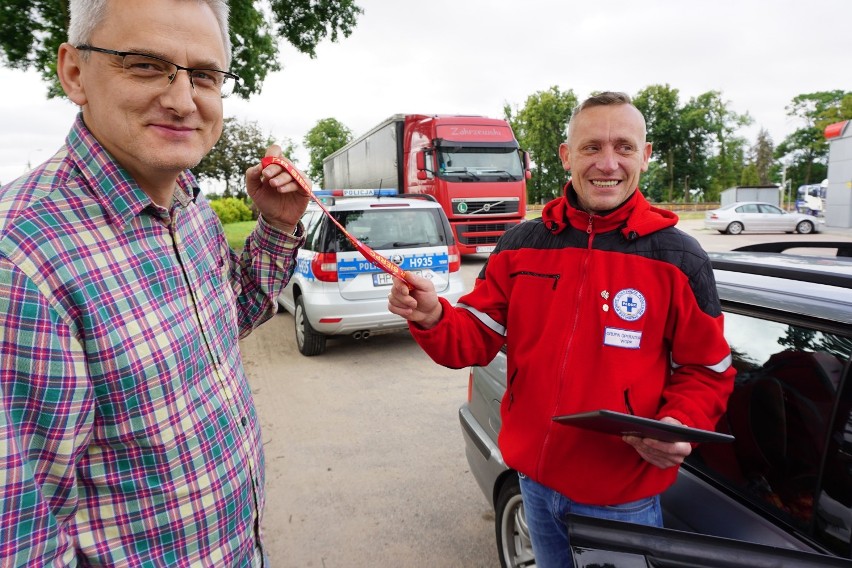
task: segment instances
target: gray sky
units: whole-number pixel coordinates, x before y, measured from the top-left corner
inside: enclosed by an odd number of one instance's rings
[[[262,94],[247,101],[235,98],[224,100],[224,115],[255,122],[275,139],[289,138],[300,146],[295,157],[304,170],[308,159],[301,142],[305,134],[319,119],[335,117],[358,135],[394,113],[475,114],[502,118],[504,104],[521,107],[529,95],[555,86],[572,91],[581,99],[598,90],[621,90],[633,95],[651,84],[667,84],[680,91],[682,103],[706,91],[719,90],[735,112],[751,114],[755,124],[742,132],[752,143],[760,126],[767,129],[776,144],[799,125],[786,116],[785,106],[798,94],[837,89],[852,91],[852,0],[702,0],[591,1],[555,0],[433,0],[424,3],[407,0],[355,0],[364,10],[352,35],[335,43],[323,42],[314,60],[282,45],[283,70],[267,77]],[[36,73],[4,69],[0,69],[0,182],[4,184],[51,155],[61,145],[77,109],[65,100],[46,100],[46,89]]]

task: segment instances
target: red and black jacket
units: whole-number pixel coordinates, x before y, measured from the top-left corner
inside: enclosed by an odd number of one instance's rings
[[[444,314],[438,325],[428,331],[411,324],[412,335],[435,362],[453,368],[488,364],[505,341],[507,345],[507,388],[501,406],[502,424],[498,442],[507,465],[578,502],[601,505],[625,503],[660,493],[673,483],[678,468],[660,469],[646,462],[618,436],[599,434],[552,422],[553,416],[606,408],[652,418],[670,416],[689,426],[712,430],[725,409],[733,384],[730,349],[723,335],[723,320],[710,262],[697,241],[674,227],[678,218],[672,213],[651,207],[638,190],[620,207],[604,216],[590,215],[573,206],[574,194],[569,183],[565,196],[546,204],[541,219],[524,222],[504,234],[478,278],[473,291],[461,298],[455,309],[443,299]]]

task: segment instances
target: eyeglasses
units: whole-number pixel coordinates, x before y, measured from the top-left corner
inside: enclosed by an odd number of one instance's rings
[[[86,51],[98,52],[121,57],[124,73],[135,82],[148,88],[161,89],[165,88],[173,82],[180,70],[186,71],[189,77],[191,86],[197,95],[207,98],[223,98],[231,95],[239,81],[238,77],[230,72],[214,69],[184,67],[157,57],[140,53],[119,51],[101,48],[88,45],[78,45],[76,49]]]

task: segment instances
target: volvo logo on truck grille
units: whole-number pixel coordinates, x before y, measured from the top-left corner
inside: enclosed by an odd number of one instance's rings
[[[510,214],[518,212],[519,208],[519,200],[515,198],[467,199],[458,198],[452,199],[453,212],[457,214],[467,215],[496,214]]]

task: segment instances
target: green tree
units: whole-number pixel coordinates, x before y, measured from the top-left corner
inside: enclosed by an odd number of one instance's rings
[[[652,158],[660,163],[660,168],[655,168],[654,175],[645,177],[647,184],[655,184],[644,190],[648,195],[664,195],[664,201],[673,201],[676,180],[675,171],[676,151],[684,145],[685,139],[681,123],[681,108],[679,100],[679,91],[667,85],[651,85],[640,91],[633,99],[634,104],[643,114],[646,120],[647,138],[653,145]]]
[[[320,188],[325,186],[323,170],[323,160],[352,140],[353,136],[350,129],[334,118],[326,118],[320,120],[308,131],[303,140],[305,147],[309,153],[309,165],[307,174]]]
[[[510,124],[521,147],[529,152],[532,165],[532,177],[527,184],[527,199],[531,204],[549,200],[560,194],[567,177],[558,154],[559,145],[565,140],[567,123],[572,110],[578,103],[577,98],[571,89],[564,92],[555,85],[546,90],[537,92],[527,98],[523,108],[513,110],[508,104],[504,105],[504,117]]]
[[[652,159],[649,163],[648,171],[641,177],[640,184],[643,194],[652,202],[658,203],[666,201],[666,180],[668,174],[666,170],[665,165],[658,161]]]
[[[233,48],[231,70],[241,78],[241,87],[237,93],[244,98],[261,91],[262,84],[268,73],[279,70],[277,37],[282,37],[300,51],[314,58],[317,45],[327,37],[335,43],[341,34],[348,38],[356,24],[357,16],[364,11],[351,0],[270,0],[263,2],[248,0],[230,0],[231,21],[230,36]],[[67,39],[68,17],[68,0],[4,0],[0,6],[0,63],[14,69],[36,69],[48,84],[48,97],[64,96],[55,72],[57,48]]]
[[[763,185],[770,184],[776,176],[778,168],[774,160],[774,144],[768,131],[761,127],[758,133],[755,144],[751,149],[751,157],[758,179],[758,184]]]
[[[634,103],[645,116],[649,140],[653,145],[652,163],[645,178],[645,192],[651,199],[671,201],[678,199],[689,202],[693,191],[700,190],[706,200],[718,199],[720,188],[736,184],[741,174],[744,139],[735,135],[736,130],[750,122],[750,116],[733,113],[719,91],[709,91],[691,99],[682,106],[679,100],[679,91],[667,85],[651,85],[634,96]]]
[[[804,184],[817,183],[826,177],[827,169],[828,143],[824,136],[824,128],[832,123],[852,118],[852,93],[836,90],[797,95],[786,108],[788,116],[798,119],[800,126],[780,143],[776,150],[776,157],[788,162],[787,175],[795,187]]]
[[[748,186],[761,185],[760,178],[755,162],[748,162],[742,170],[739,185],[744,186]]]
[[[845,95],[841,101],[840,108],[840,117],[837,122],[844,120],[843,116],[844,117],[848,118],[852,117],[852,92]]]
[[[275,142],[271,136],[263,132],[256,122],[240,122],[235,117],[224,118],[222,135],[214,147],[192,171],[201,179],[214,180],[224,183],[223,196],[228,197],[236,196],[245,199],[246,195],[244,178],[246,169],[257,164],[269,145]],[[282,149],[285,156],[292,156],[296,147],[288,140],[284,140]]]
[[[675,166],[672,176],[677,185],[681,187],[683,202],[690,202],[690,190],[699,189],[706,192],[710,182],[708,159],[712,149],[712,125],[709,119],[711,114],[708,108],[708,100],[706,94],[690,100],[680,111],[680,129],[683,139],[682,145],[674,150]]]
[[[698,177],[707,187],[706,197],[711,200],[717,200],[722,189],[736,185],[741,177],[744,164],[747,141],[735,132],[753,121],[748,114],[739,114],[729,109],[729,102],[723,100],[720,91],[708,91],[691,100],[686,107],[698,110],[699,118],[694,126],[699,132],[705,146],[704,159],[699,163],[692,163],[690,167],[699,169],[701,173]]]

